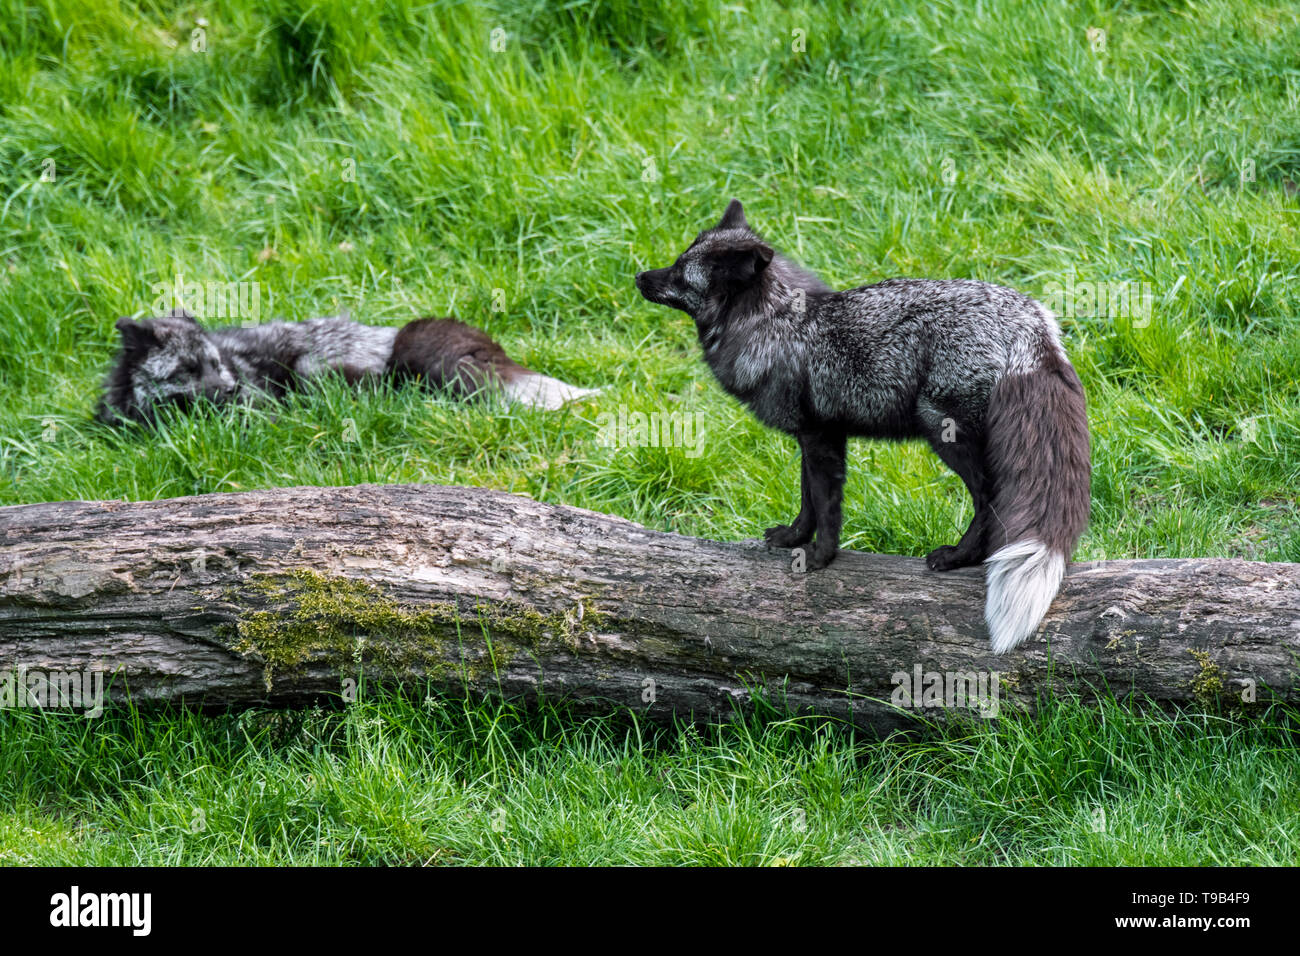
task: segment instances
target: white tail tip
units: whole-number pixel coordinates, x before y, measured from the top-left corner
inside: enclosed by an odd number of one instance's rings
[[[542,408],[548,410],[558,410],[569,402],[597,394],[601,389],[586,389],[577,387],[539,373],[531,373],[517,378],[504,384],[503,391],[509,399],[531,407]]]
[[[1001,654],[1017,646],[1036,632],[1058,590],[1064,575],[1065,557],[1035,539],[1028,539],[1005,546],[985,560],[987,590],[985,618],[989,630],[993,653]]]

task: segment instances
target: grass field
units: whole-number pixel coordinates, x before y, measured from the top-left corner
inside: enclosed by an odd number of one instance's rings
[[[146,499],[284,485],[419,482],[483,485],[624,516],[656,528],[735,541],[792,516],[798,500],[795,444],[764,429],[710,379],[687,316],[643,303],[631,282],[636,270],[666,264],[736,196],[770,241],[842,288],[894,275],[985,278],[1058,302],[1065,342],[1087,390],[1094,449],[1093,518],[1077,559],[1217,555],[1300,562],[1300,241],[1300,7],[1243,0],[1095,3],[722,3],[711,0],[464,4],[366,0],[181,3],[0,0],[0,466],[0,504],[79,498]],[[147,863],[1300,863],[1300,771],[1287,713],[1244,725],[1208,714],[1149,715],[1049,701],[1041,713],[880,743],[834,727],[782,719],[671,731],[491,704],[371,698],[340,713],[81,717],[0,711],[0,862]],[[406,388],[363,391],[328,382],[271,410],[176,415],[153,434],[107,432],[89,420],[121,315],[144,315],[179,275],[182,282],[251,284],[264,317],[304,318],[347,307],[361,321],[397,324],[421,314],[452,314],[485,327],[528,366],[607,393],[559,414],[456,404]],[[958,478],[921,446],[855,443],[850,452],[843,546],[915,556],[961,535],[971,506]],[[698,449],[601,447],[595,416],[619,408],[686,411],[704,425]]]

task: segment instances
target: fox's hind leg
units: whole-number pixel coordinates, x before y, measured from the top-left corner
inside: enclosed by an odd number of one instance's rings
[[[808,459],[807,455],[801,452],[801,509],[793,524],[775,526],[765,530],[764,537],[768,547],[791,548],[800,546],[812,540],[816,527],[816,519],[812,498]]]
[[[981,563],[988,555],[988,524],[992,519],[990,478],[984,465],[982,441],[974,440],[945,441],[931,436],[930,443],[937,455],[962,479],[973,499],[975,512],[970,524],[957,545],[943,545],[927,554],[926,563],[931,570],[945,571]]]

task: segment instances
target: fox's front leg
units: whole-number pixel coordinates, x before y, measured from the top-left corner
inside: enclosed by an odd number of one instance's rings
[[[807,559],[807,569],[811,571],[826,567],[837,554],[842,517],[841,505],[846,471],[846,451],[847,435],[839,432],[826,432],[802,437],[801,441],[816,524],[816,541]]]
[[[764,537],[768,547],[791,548],[800,546],[812,540],[816,527],[816,516],[812,501],[807,455],[801,452],[801,509],[793,524],[775,526],[765,530]]]

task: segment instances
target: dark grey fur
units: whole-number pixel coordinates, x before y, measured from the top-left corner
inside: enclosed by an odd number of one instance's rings
[[[960,542],[931,550],[926,562],[936,571],[984,562],[1006,545],[1033,540],[1067,559],[1086,523],[1089,504],[1089,445],[1082,387],[1059,342],[1057,323],[1042,305],[1014,290],[977,281],[896,279],[839,292],[779,254],[748,226],[740,202],[733,201],[717,226],[702,232],[672,266],[638,274],[637,287],[648,300],[685,311],[694,318],[705,359],[722,386],[746,405],[760,420],[797,438],[802,452],[802,505],[795,522],[766,530],[769,545],[794,548],[817,538],[806,562],[810,570],[827,566],[838,549],[847,437],[923,438],[964,481],[974,500],[975,516]]]

